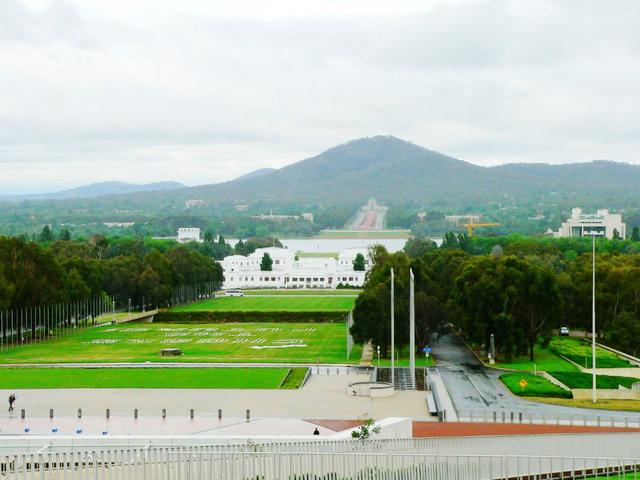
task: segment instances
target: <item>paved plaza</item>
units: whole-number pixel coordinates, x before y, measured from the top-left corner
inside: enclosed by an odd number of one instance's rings
[[[261,390],[243,389],[239,390],[169,389],[83,389],[17,390],[16,412],[8,413],[5,409],[0,415],[0,433],[23,433],[25,428],[29,428],[31,433],[51,433],[51,428],[58,428],[60,432],[72,433],[81,427],[84,432],[99,433],[103,431],[120,434],[150,434],[301,435],[313,432],[314,426],[299,419],[342,419],[351,420],[365,417],[380,418],[401,416],[426,421],[434,420],[427,411],[424,392],[397,391],[393,397],[384,398],[354,397],[346,393],[348,383],[369,380],[369,375],[312,375],[304,388],[297,390]],[[246,410],[250,410],[252,420],[248,426],[246,420]],[[107,422],[105,415],[106,408],[110,409],[111,418]],[[2,389],[0,397],[7,398],[10,392]],[[217,420],[218,409],[222,409],[223,421]],[[20,418],[21,408],[26,410],[26,420]],[[49,420],[49,409],[54,409],[54,420]],[[167,410],[167,418],[162,420],[162,408]],[[78,409],[82,409],[82,419],[77,419]],[[139,417],[136,421],[133,417],[136,407]],[[194,409],[194,420],[190,419],[190,409]]]

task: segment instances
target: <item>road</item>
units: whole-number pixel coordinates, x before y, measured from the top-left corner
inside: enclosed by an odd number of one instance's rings
[[[598,415],[608,422],[612,416],[622,422],[627,418],[635,423],[640,421],[640,412],[626,412],[565,407],[538,403],[525,400],[510,393],[498,378],[503,372],[499,370],[485,367],[456,335],[451,334],[441,337],[433,347],[433,353],[437,361],[438,368],[459,415],[466,418],[472,410],[474,418],[491,417],[495,411],[500,418],[503,411],[508,417],[512,411],[517,416],[521,411],[526,419],[530,415],[537,419],[544,417],[549,420],[560,419],[583,421],[585,415],[595,420]]]

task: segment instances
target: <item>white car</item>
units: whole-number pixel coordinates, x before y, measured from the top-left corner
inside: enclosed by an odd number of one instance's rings
[[[562,336],[569,336],[569,328],[565,326],[564,326],[560,328],[559,333]]]
[[[237,297],[243,297],[244,295],[243,291],[241,290],[227,290],[226,292],[226,296]]]

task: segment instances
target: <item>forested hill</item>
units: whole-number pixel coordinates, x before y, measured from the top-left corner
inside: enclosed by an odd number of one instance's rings
[[[305,209],[340,207],[356,208],[373,195],[380,203],[393,206],[406,205],[443,211],[481,211],[490,204],[494,208],[508,208],[514,205],[549,206],[554,209],[568,209],[575,205],[587,209],[608,207],[613,210],[636,208],[636,192],[640,185],[640,166],[604,161],[559,165],[535,164],[513,164],[494,167],[482,167],[438,153],[391,136],[376,136],[352,141],[332,148],[316,156],[276,170],[260,171],[230,182],[170,190],[141,192],[81,200],[82,210],[92,219],[97,214],[134,211],[139,215],[180,215],[185,213],[184,201],[190,199],[206,200],[208,213],[220,208],[229,211],[236,203],[249,204],[252,209],[278,208],[299,211]],[[23,209],[42,218],[77,211],[80,200],[47,201],[46,209],[31,202]],[[14,205],[3,212],[19,216],[24,213]],[[0,204],[0,218],[4,209]]]

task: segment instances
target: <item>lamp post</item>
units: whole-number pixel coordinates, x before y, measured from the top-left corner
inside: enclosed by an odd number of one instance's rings
[[[391,272],[391,384],[395,387],[395,336],[394,334],[395,328],[394,295],[394,271],[392,267]]]
[[[378,367],[380,367],[380,347],[378,344],[377,349],[377,360],[378,358],[377,363]]]
[[[596,230],[584,233],[584,235],[592,237],[592,402],[597,403],[596,386],[596,322],[595,299],[596,290],[595,289],[595,237],[604,235],[604,233]]]

